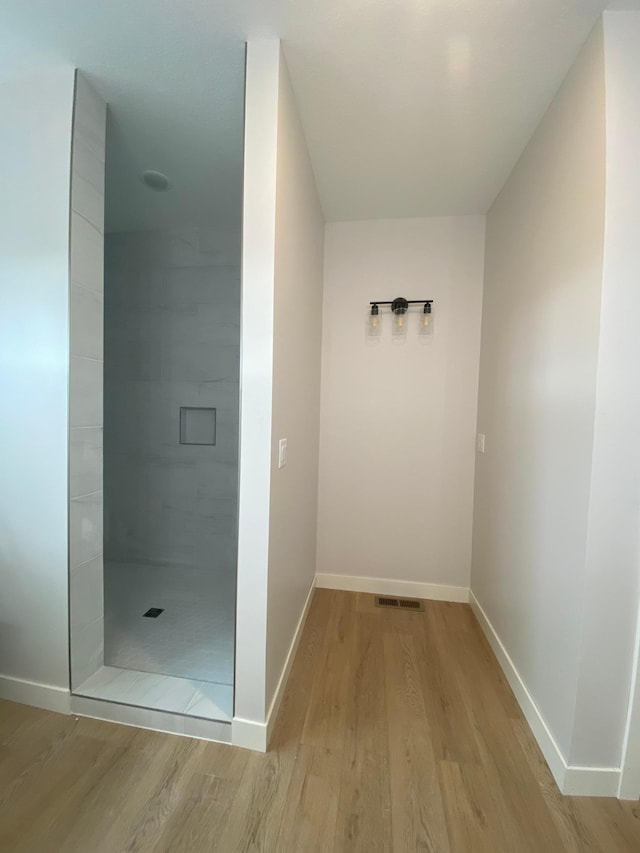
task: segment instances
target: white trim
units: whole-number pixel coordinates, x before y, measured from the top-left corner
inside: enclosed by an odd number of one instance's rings
[[[234,716],[231,726],[231,744],[235,746],[256,751],[263,753],[267,751],[267,724],[241,718]]]
[[[632,670],[631,686],[623,746],[619,789],[617,796],[621,799],[632,799],[637,800],[640,796],[640,609],[639,607],[636,627],[634,655]]]
[[[280,706],[306,621],[316,586],[316,578],[314,577],[306,599],[275,691],[270,706],[265,724],[235,716],[232,722],[232,745],[241,747],[261,752],[266,752],[275,724]]]
[[[0,699],[6,700],[65,714],[70,714],[70,693],[68,689],[53,686],[0,675]]]
[[[247,47],[245,85],[244,185],[242,251],[239,470],[237,586],[235,676],[235,708],[240,717],[252,720],[264,716],[265,703],[270,495],[273,378],[273,341],[278,101],[280,59],[280,43],[274,40],[249,40]]]
[[[601,797],[617,797],[621,773],[620,768],[609,768],[574,766],[567,766],[561,791],[564,795]]]
[[[472,610],[502,669],[561,792],[566,795],[585,796],[617,796],[620,777],[620,768],[609,768],[574,766],[567,765],[566,761],[533,698],[488,617],[472,591],[469,592],[469,599]]]
[[[562,790],[567,766],[560,749],[509,655],[483,609],[471,590],[470,595],[470,605],[508,681],[559,788]]]
[[[292,642],[267,714],[267,746],[273,732],[278,713],[290,673],[304,628],[313,597],[316,586],[316,577],[314,577],[311,585],[296,628]]]
[[[388,595],[464,603],[469,603],[469,589],[466,587],[378,578],[320,573],[316,575],[316,586],[320,588]]]
[[[71,695],[71,713],[77,715],[150,730],[229,744],[231,740],[231,725],[227,723],[133,706],[104,700]]]

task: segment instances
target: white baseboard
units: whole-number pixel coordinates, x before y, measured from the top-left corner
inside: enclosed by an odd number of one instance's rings
[[[610,768],[590,767],[567,765],[563,783],[561,787],[561,792],[566,795],[578,796],[609,797],[617,797],[619,788],[621,772],[619,768]]]
[[[234,717],[231,726],[231,744],[235,746],[263,753],[267,751],[268,735],[266,722],[262,723],[237,717]]]
[[[561,792],[566,795],[585,796],[617,796],[621,769],[577,766],[568,765],[561,751],[535,702],[493,626],[471,590],[469,596],[471,607],[503,671]]]
[[[302,610],[286,660],[284,665],[273,697],[268,711],[266,724],[267,728],[267,746],[273,731],[282,699],[303,631],[311,604],[317,581],[316,577],[314,577]]]
[[[316,579],[314,578],[305,601],[278,683],[267,714],[266,722],[262,723],[237,717],[232,718],[232,745],[238,746],[256,751],[266,752],[275,724],[278,712],[302,634],[313,596],[316,585]]]
[[[323,588],[404,597],[410,597],[451,602],[468,603],[469,599],[469,589],[464,587],[389,579],[320,573],[316,575],[316,587]]]
[[[22,704],[34,706],[43,709],[65,714],[70,714],[70,691],[67,689],[0,675],[0,698]]]

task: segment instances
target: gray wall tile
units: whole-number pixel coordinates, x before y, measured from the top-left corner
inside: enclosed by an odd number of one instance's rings
[[[166,271],[164,279],[163,296],[163,305],[167,307],[196,306],[200,304],[208,304],[217,306],[222,314],[232,319],[234,309],[239,309],[240,301],[240,277],[239,268],[193,267],[173,268]]]
[[[104,241],[103,234],[81,215],[72,210],[71,217],[71,239],[70,274],[72,282],[94,290],[103,291],[104,263]]]
[[[71,283],[71,330],[70,339],[71,355],[74,356],[102,360],[103,356],[103,298],[101,292]]]
[[[103,604],[103,473],[102,450],[103,398],[103,336],[104,180],[106,105],[88,84],[81,73],[76,74],[74,121],[72,143],[70,259],[70,373],[69,524],[71,643],[71,681],[74,689],[104,664]]]
[[[99,361],[72,356],[70,362],[70,427],[102,426],[103,421],[103,363]]]
[[[213,571],[228,573],[228,566],[234,566],[237,558],[237,537],[216,533],[198,532],[195,537],[196,559],[198,565],[209,567]]]
[[[70,446],[69,467],[70,481],[69,490],[71,499],[103,490],[103,431],[101,427],[93,427],[91,428],[71,428],[70,433]]]
[[[159,381],[161,377],[161,343],[134,338],[120,341],[110,348],[107,368],[110,381],[121,382]]]
[[[70,503],[70,516],[69,520],[70,534],[70,566],[74,569],[100,555],[103,549],[103,496],[100,492],[94,494],[72,499]]]
[[[73,149],[73,178],[79,177],[93,186],[96,191],[104,197],[105,187],[105,168],[104,159],[96,155],[90,146],[83,139],[79,138],[74,134]]]
[[[104,195],[91,183],[74,171],[72,183],[72,190],[71,199],[72,209],[83,217],[102,234],[104,227]]]
[[[105,468],[106,558],[121,561],[171,562],[208,567],[226,565],[228,573],[235,574],[239,385],[240,299],[239,250],[233,267],[216,263],[217,257],[230,260],[222,239],[211,230],[187,229],[171,234],[109,234],[106,239],[105,336],[105,445],[108,456]],[[214,446],[179,445],[179,413],[182,406],[215,407],[220,425]]]
[[[103,579],[103,559],[101,554],[71,571],[70,580],[70,593],[75,605],[72,610],[71,617],[71,625],[72,631],[78,631],[95,621],[103,616],[104,608]]]
[[[82,628],[71,627],[71,676],[72,690],[75,690],[104,664],[104,618],[100,617]]]
[[[76,81],[74,125],[74,136],[90,146],[93,153],[104,162],[105,158],[106,138],[106,104],[96,93],[82,74],[78,72]]]
[[[168,342],[162,345],[162,379],[170,381],[204,382],[215,383],[227,381],[236,384],[239,380],[239,346],[220,346],[213,343],[203,343],[188,341]]]

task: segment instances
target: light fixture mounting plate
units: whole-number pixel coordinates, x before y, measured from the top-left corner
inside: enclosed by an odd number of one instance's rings
[[[391,305],[391,309],[394,314],[403,314],[407,311],[409,304],[408,300],[402,297],[397,297],[392,301]]]

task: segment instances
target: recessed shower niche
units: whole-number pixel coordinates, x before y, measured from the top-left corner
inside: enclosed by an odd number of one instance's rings
[[[233,712],[234,649],[237,543],[244,45],[235,45],[235,72],[224,79],[233,88],[234,106],[221,118],[220,95],[213,84],[199,95],[211,110],[193,126],[178,120],[179,104],[144,117],[127,112],[126,100],[107,104],[98,87],[77,74],[72,167],[70,463],[70,580],[72,691],[75,696],[195,718],[179,728],[197,734],[196,718],[229,723]]]

